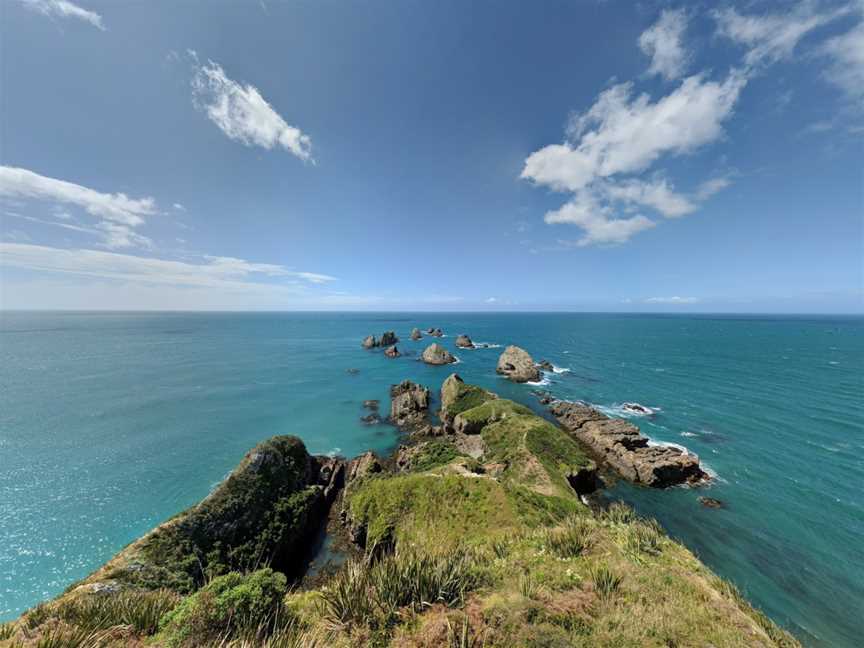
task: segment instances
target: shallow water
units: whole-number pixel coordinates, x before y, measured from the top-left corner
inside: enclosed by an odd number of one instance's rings
[[[584,399],[615,411],[625,401],[660,409],[654,416],[633,418],[656,441],[681,443],[698,454],[719,477],[711,488],[650,491],[619,483],[609,495],[632,502],[642,514],[655,516],[717,572],[731,579],[760,607],[811,646],[855,646],[864,634],[864,497],[864,322],[861,318],[551,314],[61,314],[5,313],[0,314],[0,619],[6,619],[82,577],[155,524],[203,497],[256,442],[274,434],[297,433],[314,453],[338,452],[350,457],[368,448],[386,453],[399,439],[391,426],[362,424],[363,400],[377,397],[386,413],[388,385],[408,377],[436,388],[451,370],[504,395],[530,404],[532,386],[510,384],[493,373],[500,348],[456,350],[455,335],[465,331],[477,342],[514,343],[568,371],[548,373],[543,381],[557,397]],[[409,341],[411,327],[441,326],[449,336],[439,340],[462,361],[453,368],[425,366],[416,359],[429,340]],[[392,360],[358,346],[364,335],[394,328],[411,356]],[[710,511],[697,502],[700,494],[721,499],[728,508]]]

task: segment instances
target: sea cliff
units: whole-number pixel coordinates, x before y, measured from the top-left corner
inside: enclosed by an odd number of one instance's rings
[[[400,646],[736,646],[798,646],[797,642],[748,604],[732,585],[715,576],[687,549],[667,536],[655,521],[639,518],[625,505],[595,506],[584,497],[595,486],[598,457],[579,439],[581,426],[559,426],[525,406],[463,381],[453,373],[436,392],[407,381],[392,388],[391,416],[404,430],[403,443],[390,458],[367,453],[351,461],[311,456],[298,437],[277,436],[256,446],[221,485],[200,504],[172,518],[126,548],[96,572],[2,628],[3,646]],[[329,520],[330,533],[346,540],[347,563],[315,579],[301,580],[315,541]]]

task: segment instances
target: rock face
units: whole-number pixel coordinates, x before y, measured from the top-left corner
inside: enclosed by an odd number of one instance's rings
[[[622,419],[612,419],[595,409],[583,403],[562,401],[554,401],[549,409],[562,426],[599,455],[614,469],[625,478],[633,482],[653,487],[664,487],[687,482],[693,483],[706,479],[707,475],[700,467],[698,457],[675,447],[649,445],[647,438],[641,435],[637,427]]]
[[[456,359],[452,354],[439,344],[435,343],[426,348],[422,354],[422,358],[425,363],[433,365],[442,365],[452,363],[456,361]]]
[[[515,382],[532,382],[540,379],[540,373],[533,360],[529,354],[522,348],[510,345],[506,348],[499,358],[496,368],[496,372],[504,375],[511,380]]]
[[[385,356],[392,358],[396,358],[401,355],[396,345],[392,345],[387,348],[384,352]]]
[[[455,342],[456,346],[462,348],[474,348],[474,344],[472,340],[466,335],[463,334],[458,336]]]
[[[418,340],[422,338],[423,337],[421,331],[417,328],[413,328],[411,332],[410,336],[412,340]]]
[[[539,368],[545,371],[554,371],[554,365],[550,362],[547,360],[542,360],[538,365]]]
[[[290,436],[275,436],[255,446],[224,481],[205,499],[161,525],[125,548],[104,566],[85,580],[82,585],[91,586],[108,578],[122,585],[147,589],[167,588],[182,593],[192,592],[205,582],[208,565],[220,565],[224,569],[243,571],[253,569],[263,562],[290,576],[299,573],[305,552],[325,521],[330,505],[344,482],[344,461],[335,458],[310,456],[300,438]]]
[[[395,345],[398,341],[397,337],[393,331],[387,331],[383,333],[379,342],[379,345],[383,347]]]
[[[429,389],[421,385],[406,380],[399,384],[391,386],[391,421],[401,427],[420,425],[424,423],[429,410],[430,394]]]
[[[368,451],[349,461],[346,471],[346,485],[354,481],[368,475],[377,473],[382,471],[382,466],[375,454],[370,451]]]
[[[375,336],[369,334],[361,343],[363,348],[370,349],[379,346],[379,342]]]

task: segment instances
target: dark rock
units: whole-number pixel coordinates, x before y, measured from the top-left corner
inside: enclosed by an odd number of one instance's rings
[[[371,399],[363,401],[363,407],[367,409],[374,410],[379,410],[379,400],[375,399]]]
[[[379,345],[383,347],[395,345],[398,341],[397,337],[393,331],[387,331],[383,333],[379,342]]]
[[[425,363],[433,365],[442,365],[452,363],[456,361],[456,359],[452,354],[439,344],[435,343],[426,348],[422,354],[422,358]]]
[[[703,496],[698,498],[699,502],[704,506],[708,508],[717,509],[725,508],[725,504],[720,500],[710,497]]]
[[[554,371],[554,365],[550,362],[547,360],[542,360],[538,365],[539,368],[545,371]]]
[[[379,415],[375,412],[374,412],[367,415],[361,416],[361,420],[364,424],[369,425],[378,425],[381,421]]]
[[[648,439],[642,435],[637,427],[622,419],[611,419],[585,403],[562,401],[554,401],[550,406],[550,411],[564,428],[599,455],[617,472],[625,478],[636,483],[654,487],[663,487],[683,483],[694,483],[706,479],[707,475],[700,467],[698,457],[673,446],[649,445]]]
[[[391,358],[396,358],[401,355],[396,345],[392,345],[385,350],[384,355]]]
[[[506,349],[500,356],[496,368],[496,372],[504,375],[512,381],[521,383],[528,382],[533,382],[540,379],[540,373],[530,355],[524,350],[518,347],[510,345]]]
[[[345,371],[350,375],[356,375],[360,373],[360,370],[356,368],[349,368]]]
[[[379,342],[375,336],[369,334],[362,342],[362,348],[370,349],[379,346]]]
[[[424,423],[428,414],[430,398],[429,389],[421,385],[406,380],[399,384],[391,386],[391,421],[400,427],[413,426],[418,426]]]
[[[428,329],[427,334],[431,336],[438,337],[443,337],[444,334],[441,328],[432,328]]]
[[[462,348],[474,348],[474,344],[470,338],[466,335],[462,334],[457,337],[455,343],[456,346]]]
[[[413,328],[411,332],[410,336],[412,340],[418,340],[422,338],[422,334],[418,328]]]
[[[587,495],[597,490],[597,465],[592,461],[586,466],[580,468],[574,472],[567,475],[568,482],[577,494],[582,495]]]

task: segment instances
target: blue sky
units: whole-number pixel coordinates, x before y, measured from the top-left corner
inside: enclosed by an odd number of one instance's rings
[[[3,308],[723,311],[740,312],[861,312],[864,248],[862,185],[864,134],[864,3],[811,1],[719,3],[543,2],[120,2],[89,0],[1,0],[0,16],[0,304]]]

